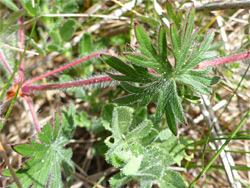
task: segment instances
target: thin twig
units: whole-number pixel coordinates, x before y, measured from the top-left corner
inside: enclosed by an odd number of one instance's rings
[[[228,159],[227,158],[225,151],[224,150],[220,153],[220,157],[226,173],[227,177],[228,180],[231,186],[235,188],[237,186],[235,181],[234,180],[233,176]],[[202,98],[201,103],[200,105],[202,113],[206,122],[210,129],[212,127],[212,123],[210,118],[209,115],[210,114],[208,110],[207,111],[207,106],[209,106],[209,100],[206,99],[206,96],[202,95],[201,94]],[[217,149],[221,148],[222,144],[219,140],[215,140],[215,144]],[[214,129],[213,129],[211,133],[212,138],[217,138],[217,135]]]
[[[219,10],[234,9],[250,9],[250,1],[238,1],[234,2],[230,2],[220,3],[204,5],[203,6],[195,7],[196,12],[213,11]]]
[[[87,182],[94,186],[96,186],[98,188],[105,188],[103,186],[99,185],[95,182],[92,181],[87,178],[76,172],[75,173],[74,175],[81,179],[82,180]]]
[[[121,6],[122,7],[123,7],[129,11],[134,13],[139,16],[143,16],[141,14],[134,10],[128,7],[120,2],[116,0],[112,0],[113,2]]]
[[[20,183],[19,180],[16,175],[10,163],[9,162],[8,158],[1,142],[0,143],[0,152],[5,162],[8,167],[9,170],[15,182],[19,188],[23,188],[22,187]]]
[[[107,15],[91,14],[44,14],[40,16],[43,17],[81,17],[92,18],[90,17],[95,18],[103,18],[112,19],[123,20],[127,20],[130,18],[117,16]]]
[[[16,47],[10,46],[6,44],[2,44],[2,46],[11,50],[17,51],[20,52],[24,52],[24,49],[21,49]],[[27,50],[26,53],[26,54],[39,55],[39,53]]]

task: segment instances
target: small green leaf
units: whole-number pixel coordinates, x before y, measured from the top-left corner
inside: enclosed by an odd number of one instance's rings
[[[92,49],[92,38],[91,34],[87,33],[84,33],[80,41],[79,46],[79,52],[82,56],[83,55],[91,53]]]
[[[105,129],[110,131],[112,130],[110,126],[110,125],[112,121],[112,116],[114,108],[118,106],[117,105],[112,103],[108,104],[106,104],[103,108],[101,114],[103,126],[105,127]]]
[[[187,187],[184,180],[180,174],[174,171],[170,170],[166,170],[161,182],[159,184],[160,187],[169,188],[185,188]]]
[[[63,25],[60,29],[60,35],[63,41],[65,41],[65,42],[71,39],[76,29],[76,21],[73,19],[67,19],[69,20],[65,21]]]
[[[128,163],[123,167],[122,172],[126,175],[128,176],[135,175],[137,174],[141,164],[142,160],[142,156],[137,156],[139,157],[132,157]]]
[[[114,109],[113,112],[112,126],[115,139],[116,138],[121,138],[123,133],[126,132],[131,124],[132,120],[132,113],[130,108],[128,107],[118,107]]]
[[[32,38],[30,43],[36,50],[40,55],[45,56],[46,55],[45,50],[41,47],[40,47]]]
[[[77,11],[79,7],[78,6],[76,2],[72,1],[70,3],[70,1],[66,3],[63,8],[62,12],[65,13],[73,13]]]
[[[144,120],[143,122],[138,125],[134,130],[129,133],[128,133],[126,137],[128,143],[129,142],[133,142],[131,141],[136,140],[144,137],[150,133],[151,129],[153,126],[151,121],[149,120]]]

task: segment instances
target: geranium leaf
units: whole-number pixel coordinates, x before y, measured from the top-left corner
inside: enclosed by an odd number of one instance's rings
[[[72,150],[63,148],[69,141],[72,136],[76,126],[74,119],[75,115],[75,108],[72,104],[68,113],[64,108],[63,111],[63,122],[61,128],[60,127],[58,115],[56,118],[56,122],[54,126],[54,130],[52,131],[51,127],[48,123],[42,128],[41,132],[36,135],[36,138],[31,138],[29,144],[24,144],[14,145],[13,149],[20,154],[27,157],[31,157],[27,162],[23,164],[21,168],[15,171],[16,175],[20,178],[20,182],[23,187],[29,187],[32,185],[33,188],[52,187],[64,187],[63,183],[61,179],[61,167],[63,163],[66,164],[71,171],[71,175],[74,171],[74,167],[71,160],[72,154]],[[7,170],[2,172],[2,175],[11,176],[9,170]],[[16,185],[14,184],[9,187],[16,187]],[[67,116],[64,115],[67,114]]]

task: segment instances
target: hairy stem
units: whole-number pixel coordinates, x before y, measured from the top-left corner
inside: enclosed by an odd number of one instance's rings
[[[19,80],[17,81],[23,80],[21,81],[25,82],[24,67],[24,59],[22,58],[19,66]],[[19,47],[20,49],[24,49],[24,29],[25,28],[21,27],[19,29]],[[21,25],[23,24],[23,16],[20,16],[19,21],[18,19],[18,24]],[[21,10],[22,6],[21,3],[19,1],[19,7]],[[23,52],[19,52],[20,56],[20,58],[21,58],[23,54]]]
[[[78,60],[74,62],[64,66],[56,69],[54,70],[39,76],[31,79],[25,82],[23,85],[24,86],[30,85],[32,83],[42,79],[43,78],[47,77],[58,72],[62,71],[71,67],[84,61],[97,56],[101,53],[96,53],[94,54],[93,54]]]
[[[199,69],[205,68],[209,66],[213,66],[214,67],[220,65],[222,65],[233,62],[245,59],[250,57],[250,52],[249,51],[239,54],[228,57],[223,58],[215,60],[202,62],[198,65],[197,66],[196,68]]]
[[[24,96],[24,97],[27,102],[30,109],[31,114],[34,122],[35,128],[37,132],[37,133],[41,132],[41,130],[39,126],[38,121],[34,107],[31,100],[28,96]]]
[[[74,87],[78,87],[86,85],[97,84],[95,83],[109,82],[114,80],[108,76],[103,76],[101,77],[93,78],[85,80],[71,82],[67,83],[51,84],[37,85],[33,85],[23,86],[22,88],[22,92],[27,95],[30,95],[32,92],[42,90],[46,90],[61,89]]]

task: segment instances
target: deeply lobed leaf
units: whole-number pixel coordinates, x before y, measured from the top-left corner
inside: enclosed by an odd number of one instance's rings
[[[209,51],[214,35],[213,30],[210,30],[201,43],[198,39],[198,28],[194,29],[194,20],[195,10],[193,5],[185,16],[182,23],[179,22],[182,20],[182,13],[176,13],[168,0],[166,6],[168,12],[166,17],[172,22],[169,27],[160,26],[158,34],[158,44],[156,45],[151,41],[145,30],[136,22],[134,26],[137,41],[139,45],[136,50],[131,47],[132,51],[123,53],[129,62],[126,63],[113,56],[106,54],[101,56],[104,62],[105,62],[117,71],[122,75],[108,73],[110,77],[119,81],[124,89],[131,94],[117,99],[114,101],[120,104],[131,104],[137,102],[141,105],[147,105],[153,97],[158,97],[157,106],[155,117],[158,123],[165,112],[168,125],[171,131],[176,135],[178,123],[187,124],[178,91],[183,86],[193,88],[197,91],[207,95],[211,94],[210,86],[219,82],[221,78],[213,76],[205,76],[210,69],[198,71],[193,69],[201,62],[214,57],[218,54],[213,51]],[[167,38],[170,43],[167,46]],[[150,68],[154,70],[149,72]]]
[[[20,169],[15,170],[16,175],[20,178],[20,182],[23,187],[28,187],[32,186],[33,188],[56,187],[64,187],[61,177],[61,170],[62,164],[71,174],[74,172],[74,168],[73,164],[71,160],[72,154],[72,150],[63,148],[70,140],[76,127],[76,124],[74,119],[75,115],[75,110],[72,104],[68,112],[63,108],[63,118],[61,128],[60,127],[60,121],[58,115],[56,117],[56,122],[53,131],[48,123],[42,128],[41,132],[36,135],[36,138],[31,138],[29,144],[24,144],[14,145],[13,148],[14,150],[23,156],[30,157],[30,159],[23,164]],[[11,176],[9,170],[6,170],[1,173],[6,176]],[[9,187],[17,187],[15,183]]]

